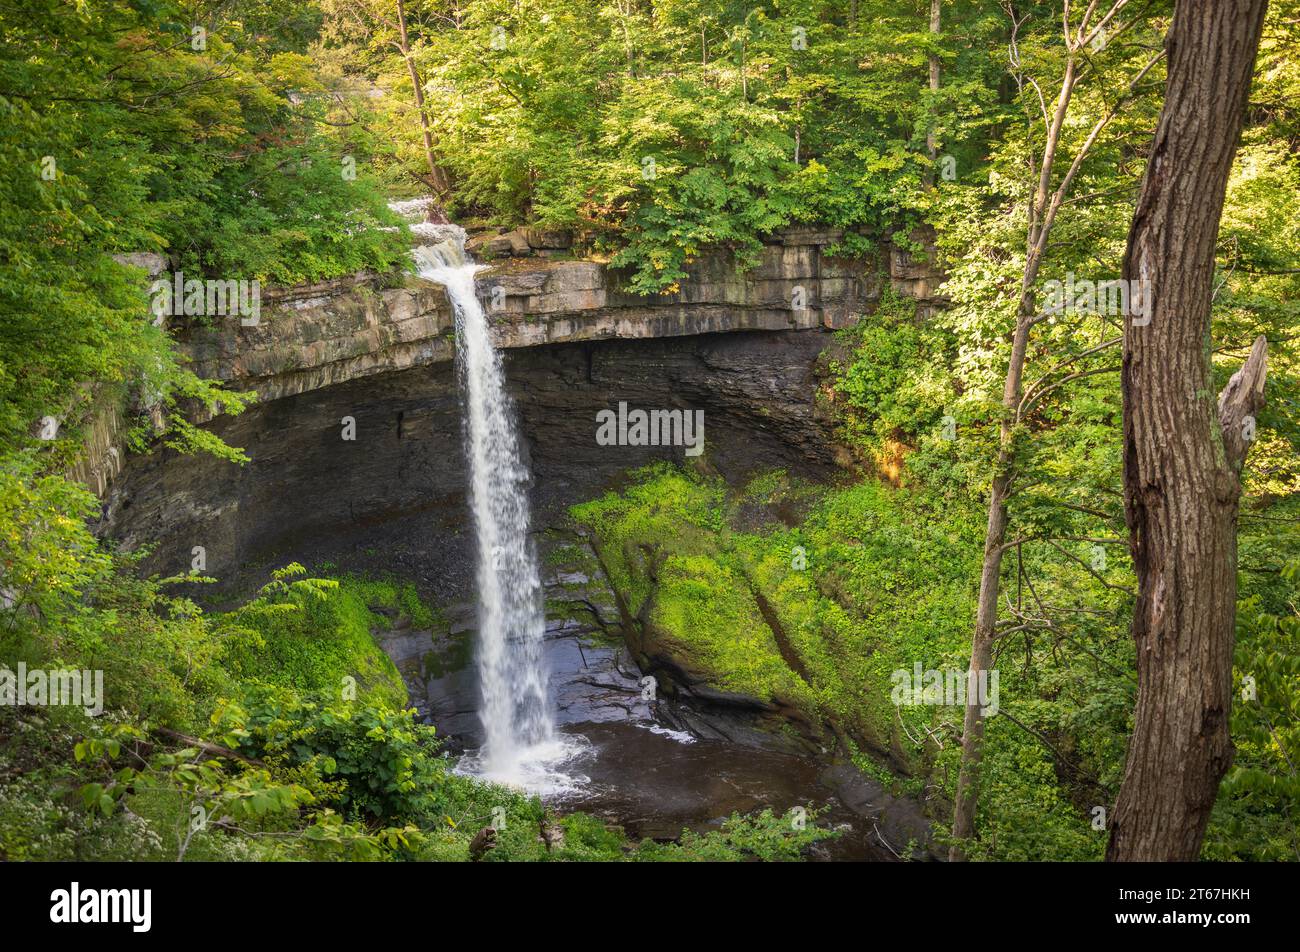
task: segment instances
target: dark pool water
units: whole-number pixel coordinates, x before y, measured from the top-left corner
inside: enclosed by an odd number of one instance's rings
[[[674,839],[686,828],[702,832],[717,828],[727,816],[770,809],[781,816],[797,807],[820,811],[818,824],[836,829],[839,835],[812,848],[811,859],[894,861],[906,848],[909,833],[925,827],[916,805],[895,799],[851,767],[821,757],[697,736],[668,728],[657,704],[643,698],[639,675],[621,647],[597,636],[575,620],[551,621],[545,653],[559,730],[583,737],[582,753],[559,769],[580,781],[576,789],[550,799],[555,809],[587,811],[620,826],[633,838]],[[450,635],[435,639],[427,632],[403,628],[383,635],[384,647],[405,677],[413,702],[426,721],[434,723],[453,755],[479,746],[477,678],[472,658],[472,611],[463,605]]]

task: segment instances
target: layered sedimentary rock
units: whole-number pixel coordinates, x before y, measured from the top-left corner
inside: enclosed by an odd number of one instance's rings
[[[593,340],[659,338],[739,331],[837,328],[872,309],[885,282],[931,306],[936,282],[932,267],[888,248],[880,261],[851,261],[828,256],[824,249],[840,237],[836,231],[806,229],[780,233],[766,246],[756,267],[741,272],[726,252],[707,254],[689,266],[689,275],[675,292],[648,297],[627,293],[624,276],[595,261],[513,258],[487,267],[479,277],[479,289],[493,324],[494,343],[508,349]],[[291,289],[264,289],[261,323],[247,328],[234,321],[178,328],[178,336],[200,374],[256,391],[263,402],[378,374],[450,361],[454,358],[453,317],[442,287],[412,276],[363,275]]]

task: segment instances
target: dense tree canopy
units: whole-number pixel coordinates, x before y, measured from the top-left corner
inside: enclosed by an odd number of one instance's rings
[[[81,456],[87,409],[106,398],[126,415],[137,452],[159,446],[244,459],[195,420],[243,410],[251,398],[193,374],[150,309],[147,276],[124,256],[160,253],[176,272],[284,285],[407,268],[408,233],[386,201],[430,194],[450,219],[472,228],[534,226],[573,232],[575,254],[606,261],[649,301],[679,287],[692,260],[720,248],[749,266],[772,231],[803,223],[842,231],[830,253],[859,261],[890,240],[942,265],[944,308],[929,316],[890,292],[830,347],[821,397],[855,463],[853,487],[805,487],[779,473],[744,487],[724,487],[709,473],[656,468],[572,513],[604,550],[609,583],[635,596],[648,581],[630,553],[647,544],[665,552],[658,623],[728,684],[761,697],[788,696],[801,712],[843,730],[858,765],[926,805],[941,840],[949,838],[961,764],[962,710],[889,705],[889,672],[920,659],[964,668],[971,658],[987,504],[999,493],[1007,517],[992,582],[1004,715],[988,722],[978,801],[954,853],[973,859],[1100,859],[1106,846],[1094,813],[1116,802],[1136,696],[1132,622],[1136,585],[1124,516],[1120,359],[1125,313],[1076,301],[1053,308],[1053,289],[1117,280],[1163,97],[1171,0],[1125,3],[1072,45],[1056,0],[945,0],[933,32],[927,0],[99,0],[0,0],[0,661],[101,667],[115,672],[111,722],[58,715],[44,734],[0,751],[0,814],[0,858],[185,855],[190,839],[154,843],[197,803],[285,838],[194,842],[202,858],[467,858],[472,830],[456,826],[501,796],[446,770],[430,734],[403,711],[402,683],[368,638],[375,605],[420,618],[430,610],[401,582],[326,579],[293,564],[234,610],[212,611],[91,532],[96,498],[65,475]],[[1300,0],[1270,2],[1216,244],[1208,364],[1217,394],[1262,334],[1268,342],[1268,387],[1242,478],[1232,736],[1237,756],[1218,793],[1201,857],[1300,860],[1300,613],[1300,366]],[[823,833],[786,834],[769,814],[669,847],[646,843],[634,857],[790,858]],[[625,843],[591,818],[570,816],[568,859],[621,857]],[[738,525],[737,506],[798,501],[799,521],[776,528]],[[800,664],[761,640],[717,635],[761,630],[766,612],[782,620]],[[339,707],[325,692],[345,671],[373,673],[359,706]],[[161,727],[174,733],[148,762],[124,766],[120,753]],[[783,556],[794,545],[822,553],[807,576],[790,577]],[[540,803],[510,794],[510,816],[546,823]],[[1004,381],[1018,358],[1024,383],[1007,406]],[[502,854],[543,858],[523,833]],[[44,790],[82,792],[89,814]],[[209,744],[238,755],[193,764]],[[60,751],[56,769],[37,773],[46,746]]]

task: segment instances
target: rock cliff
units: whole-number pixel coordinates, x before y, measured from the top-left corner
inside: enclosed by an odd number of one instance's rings
[[[374,546],[391,549],[379,568],[401,563],[454,591],[468,585],[460,406],[454,366],[454,319],[442,287],[412,276],[364,276],[265,293],[257,326],[194,324],[174,329],[199,373],[257,393],[260,401],[241,416],[208,421],[215,433],[253,458],[245,467],[205,457],[184,457],[164,448],[126,459],[121,474],[95,473],[92,487],[104,497],[102,530],[129,547],[151,545],[150,567],[164,573],[188,570],[195,546],[202,546],[209,573],[228,580],[261,564],[332,552],[347,563]],[[887,282],[931,307],[934,275],[890,248],[875,262],[846,262],[824,254],[835,234],[809,230],[777,236],[756,268],[742,273],[721,253],[699,259],[677,293],[649,299],[626,293],[618,274],[596,262],[550,258],[510,258],[485,269],[478,278],[518,411],[541,527],[574,501],[597,494],[629,469],[657,458],[684,459],[681,447],[598,446],[595,414],[625,401],[632,407],[704,410],[706,454],[696,462],[730,479],[777,465],[808,475],[827,475],[837,459],[831,427],[818,408],[815,365],[831,330],[870,310]],[[345,417],[354,421],[355,440],[344,439]]]
[[[697,259],[677,292],[647,298],[626,292],[622,276],[595,261],[516,257],[490,265],[479,275],[479,289],[493,324],[496,345],[508,349],[596,340],[659,338],[742,331],[838,328],[872,309],[886,282],[931,308],[938,276],[897,249],[886,248],[879,260],[853,261],[831,257],[824,250],[840,236],[834,231],[805,229],[780,233],[766,246],[758,266],[740,272],[726,252],[715,252]],[[262,401],[275,400],[365,377],[451,361],[454,357],[453,317],[442,287],[413,276],[362,275],[298,288],[264,290],[261,323],[247,327],[231,320],[212,327],[198,324],[179,329],[178,335],[200,374],[256,391]]]

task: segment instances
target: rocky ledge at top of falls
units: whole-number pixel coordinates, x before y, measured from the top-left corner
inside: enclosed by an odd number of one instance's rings
[[[593,340],[661,338],[738,331],[836,328],[873,309],[885,284],[920,301],[923,311],[935,306],[939,274],[925,262],[915,262],[901,249],[886,245],[875,259],[849,261],[825,253],[840,233],[823,229],[795,229],[773,235],[754,268],[741,272],[727,252],[712,252],[694,261],[676,293],[647,297],[627,292],[624,275],[597,261],[548,258],[507,259],[487,268],[477,277],[498,347],[508,349]],[[363,273],[329,282],[264,291],[261,321],[253,327],[234,321],[174,329],[198,374],[256,392],[263,403],[365,377],[454,359],[454,318],[443,287],[413,276]]]

